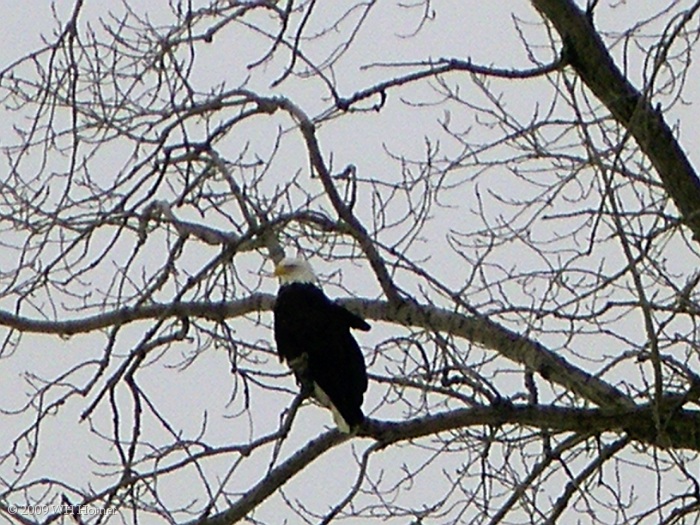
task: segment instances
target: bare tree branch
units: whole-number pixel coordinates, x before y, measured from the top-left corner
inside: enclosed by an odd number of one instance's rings
[[[564,45],[567,59],[587,86],[609,110],[618,122],[624,126],[635,139],[644,153],[650,159],[668,194],[680,212],[683,221],[691,230],[696,241],[700,242],[700,179],[664,118],[662,108],[653,106],[653,86],[645,86],[642,91],[636,89],[615,64],[600,36],[585,13],[579,9],[572,0],[532,0],[533,6],[552,23],[560,35]],[[696,6],[691,12],[698,11]]]

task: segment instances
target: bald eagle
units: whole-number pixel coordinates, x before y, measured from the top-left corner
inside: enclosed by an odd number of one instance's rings
[[[317,284],[317,279],[309,263],[303,259],[285,258],[276,266],[275,275],[279,278],[280,286],[274,307],[274,329],[278,355],[281,361],[285,361],[293,371],[302,391],[311,395],[321,404],[331,410],[336,424],[343,433],[354,432],[364,419],[361,407],[368,383],[364,359],[360,349],[349,329],[368,331],[371,327],[364,320],[328,298]]]

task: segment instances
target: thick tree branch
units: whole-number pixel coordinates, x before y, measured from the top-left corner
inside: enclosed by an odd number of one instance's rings
[[[651,403],[631,409],[608,410],[596,409],[579,409],[546,405],[525,405],[521,406],[505,403],[488,407],[464,408],[398,423],[368,420],[359,433],[359,437],[370,437],[387,445],[396,442],[423,437],[446,431],[472,426],[487,425],[499,427],[505,425],[516,425],[532,427],[555,432],[571,432],[594,435],[608,432],[628,434],[635,441],[662,447],[682,448],[692,450],[700,450],[700,410],[675,410],[670,402],[665,405],[663,434],[656,433],[653,415],[655,408]]]
[[[396,423],[368,419],[359,431],[358,437],[369,438],[384,446],[467,427],[486,425],[496,427],[511,425],[527,426],[555,432],[569,432],[593,436],[608,432],[624,434],[637,441],[658,446],[700,450],[700,411],[671,411],[666,414],[665,433],[661,435],[657,433],[653,418],[654,406],[647,405],[630,410],[607,411],[596,409],[577,409],[548,406],[516,406],[505,403],[497,406],[459,409]],[[226,525],[235,523],[242,519],[295,475],[324,453],[351,438],[334,428],[313,440],[269,473],[228,509],[213,516],[201,518],[188,523],[188,525]]]
[[[224,525],[238,522],[276,491],[295,475],[328,450],[347,440],[349,436],[334,429],[312,440],[283,463],[269,472],[264,478],[255,485],[242,497],[228,509],[215,515],[188,522],[188,525]]]
[[[487,319],[476,315],[465,315],[430,305],[423,305],[413,302],[406,302],[396,305],[389,302],[369,299],[345,299],[338,302],[368,318],[452,334],[493,350],[505,357],[538,373],[547,380],[554,382],[599,406],[609,408],[633,407],[634,403],[623,393],[606,382],[571,364],[539,343],[514,332]],[[0,311],[0,325],[27,332],[73,335],[140,320],[160,318],[164,316],[185,317],[198,317],[215,320],[237,317],[256,311],[270,311],[274,303],[274,296],[260,293],[240,300],[220,303],[190,302],[171,304],[154,304],[137,307],[131,307],[79,320],[59,321],[44,321],[32,320]]]
[[[653,107],[648,95],[637,90],[627,79],[615,64],[600,36],[584,12],[580,10],[572,0],[532,0],[532,4],[548,20],[552,23],[562,38],[570,64],[593,93],[610,111],[615,118],[635,139],[656,170],[666,191],[678,209],[685,224],[692,230],[694,238],[700,243],[700,179],[660,112]]]
[[[700,172],[690,165],[674,119],[694,95],[700,1],[648,3],[649,10],[604,9],[599,0],[530,0],[539,22],[533,30],[515,8],[493,10],[486,2],[480,15],[503,39],[483,39],[461,22],[471,39],[435,42],[476,10],[434,1],[392,4],[390,31],[376,2],[269,1],[211,2],[201,8],[177,1],[151,11],[127,0],[108,11],[87,13],[82,0],[66,12],[47,14],[54,35],[19,57],[9,56],[0,83],[7,139],[0,145],[7,167],[0,180],[3,263],[0,273],[0,418],[0,516],[12,521],[11,510],[59,502],[137,521],[271,524],[286,519],[319,525],[338,521],[565,522],[592,516],[615,525],[670,522],[700,515],[694,461],[700,446],[700,276],[693,264],[700,242]],[[324,425],[302,429],[299,409],[308,397],[274,355],[273,310],[276,286],[268,265],[295,250],[330,261],[361,263],[374,291],[356,297],[344,266],[331,276],[339,303],[368,320],[376,329],[358,337],[369,368],[368,419],[350,436]],[[48,445],[67,433],[86,445],[62,463],[44,461]],[[336,468],[339,458],[347,461],[335,490],[310,490],[313,472]],[[22,524],[61,521],[61,510],[17,513]],[[506,42],[518,41],[523,69],[510,69]],[[164,486],[186,486],[177,499],[158,497]],[[548,87],[522,94],[524,78]]]
[[[584,398],[602,407],[633,407],[633,401],[617,389],[600,379],[569,363],[536,341],[516,333],[485,318],[476,315],[468,316],[445,309],[409,302],[395,307],[386,302],[369,300],[349,300],[342,303],[352,310],[360,312],[367,318],[398,323],[409,326],[416,326],[458,336],[496,351],[503,356],[540,374],[543,378],[558,384]]]
[[[20,316],[4,311],[0,311],[0,325],[23,332],[33,333],[54,334],[64,336],[68,336],[100,330],[111,326],[122,325],[141,320],[150,320],[165,317],[196,317],[214,320],[223,320],[229,318],[238,317],[256,311],[270,311],[274,302],[274,297],[267,294],[254,294],[246,298],[237,301],[223,302],[182,302],[171,304],[155,303],[133,307],[128,307],[84,318],[61,321],[35,320]]]

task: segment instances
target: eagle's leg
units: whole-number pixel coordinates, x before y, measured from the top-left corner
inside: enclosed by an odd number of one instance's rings
[[[314,383],[309,374],[308,359],[308,353],[304,353],[299,356],[288,361],[288,363],[294,374],[298,385],[300,386],[300,391],[304,398],[307,398],[313,395],[314,391]]]

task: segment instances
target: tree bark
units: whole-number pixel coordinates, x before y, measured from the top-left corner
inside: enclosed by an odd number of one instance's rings
[[[672,200],[680,213],[682,222],[691,229],[696,242],[700,242],[700,179],[660,112],[653,107],[647,91],[640,91],[631,84],[615,64],[600,36],[593,26],[590,18],[571,0],[532,0],[532,4],[554,27],[561,37],[568,62],[595,96],[607,107],[613,116],[630,134],[653,165],[668,195]]]

